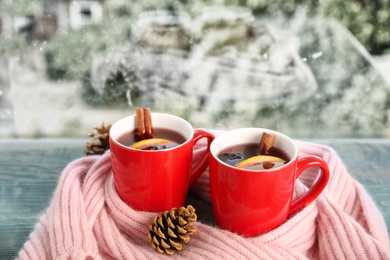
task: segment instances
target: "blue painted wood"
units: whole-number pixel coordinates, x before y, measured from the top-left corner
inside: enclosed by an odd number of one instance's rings
[[[58,180],[60,174],[65,166],[73,160],[83,155],[83,148],[86,142],[82,140],[52,140],[48,139],[24,140],[16,140],[0,140],[0,259],[13,259],[28,237],[39,217],[47,207]]]
[[[29,234],[48,205],[60,175],[64,167],[73,160],[82,156],[87,139],[5,139],[0,141],[0,259],[13,259],[28,238]],[[325,140],[308,140],[315,142],[328,145],[335,149],[347,167],[351,175],[361,182],[372,196],[385,218],[387,226],[390,227],[390,140],[375,139],[371,140],[365,139],[347,139]],[[208,223],[213,223],[213,217],[209,205],[191,193],[187,201],[197,208],[199,219]]]

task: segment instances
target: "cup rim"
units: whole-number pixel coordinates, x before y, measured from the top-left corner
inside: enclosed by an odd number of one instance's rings
[[[246,128],[239,128],[225,132],[218,136],[216,136],[210,146],[210,154],[217,162],[225,167],[233,169],[237,171],[243,172],[260,173],[266,173],[270,172],[279,171],[284,168],[288,167],[297,160],[298,156],[298,147],[291,138],[284,134],[280,132],[274,130],[263,128],[250,127]],[[260,141],[261,134],[265,132],[278,135],[276,142],[279,143],[283,141],[283,143],[287,141],[289,145],[292,152],[288,153],[290,157],[290,161],[281,166],[275,168],[264,170],[255,170],[251,169],[239,168],[230,165],[224,162],[218,158],[218,154],[223,150],[229,147],[236,145],[254,143],[254,142],[249,140],[249,138],[258,135],[258,141]],[[227,144],[227,142],[220,141],[225,139],[230,136],[236,136],[234,137],[239,138],[243,137],[244,141],[240,142],[237,141],[232,144]],[[216,146],[221,142],[224,147],[217,150]],[[279,148],[279,145],[274,145]],[[283,139],[282,141],[279,139]]]
[[[136,114],[131,115],[120,119],[113,124],[110,130],[109,135],[109,139],[116,145],[124,149],[133,151],[149,153],[157,153],[166,152],[177,149],[185,145],[193,139],[194,134],[194,130],[192,126],[189,122],[182,118],[178,116],[171,114],[165,113],[151,112],[152,122],[157,120],[173,120],[184,127],[181,132],[169,125],[164,125],[157,128],[163,128],[171,130],[179,133],[187,139],[182,143],[174,147],[162,150],[142,150],[133,148],[125,145],[119,142],[118,139],[122,134],[135,130],[135,123],[134,125]],[[126,130],[120,130],[119,128],[126,124],[127,122],[130,127],[133,123],[134,126]]]

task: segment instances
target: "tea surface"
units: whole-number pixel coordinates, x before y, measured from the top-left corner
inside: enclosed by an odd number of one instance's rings
[[[259,144],[255,143],[251,143],[247,144],[243,144],[230,147],[222,151],[218,156],[220,160],[232,166],[236,167],[238,163],[253,157],[260,155],[259,148]],[[277,162],[273,161],[262,163],[254,164],[249,167],[245,167],[246,169],[257,170],[264,170],[279,167],[290,161],[290,158],[288,154],[282,150],[276,147],[272,147],[268,155],[270,156],[277,157],[283,160],[285,162]]]
[[[159,128],[154,128],[153,135],[154,139],[146,139],[141,142],[145,142],[145,144],[141,150],[162,150],[172,148],[177,146],[185,142],[186,138],[178,132],[173,131],[169,129]],[[136,143],[139,142],[136,130],[132,131],[124,134],[118,138],[118,142],[126,146],[131,147]],[[161,142],[157,141],[161,139]]]

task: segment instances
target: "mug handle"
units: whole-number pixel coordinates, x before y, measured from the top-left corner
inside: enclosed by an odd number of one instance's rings
[[[288,214],[289,216],[295,213],[304,207],[315,199],[316,199],[326,186],[328,182],[330,174],[328,166],[324,160],[319,157],[315,156],[309,156],[298,160],[297,169],[298,167],[296,178],[298,178],[302,172],[309,168],[314,167],[318,167],[322,170],[316,181],[303,196],[295,200],[290,206]]]
[[[206,169],[208,166],[209,161],[208,158],[209,151],[211,142],[213,141],[215,137],[212,133],[207,130],[202,128],[199,128],[194,130],[194,139],[193,137],[194,146],[200,139],[205,138],[209,139],[208,140],[206,152],[203,158],[200,159],[197,163],[192,169],[189,182],[189,186],[193,186],[192,185],[201,175]]]

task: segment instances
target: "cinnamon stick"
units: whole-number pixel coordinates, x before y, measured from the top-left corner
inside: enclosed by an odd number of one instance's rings
[[[151,113],[150,108],[144,108],[144,124],[146,136],[147,139],[153,138],[153,129],[152,124]]]
[[[146,136],[144,124],[144,112],[143,108],[136,108],[136,113],[137,131],[137,138],[138,140],[142,140],[146,138]]]
[[[265,155],[270,154],[271,150],[274,145],[275,140],[277,135],[271,134],[264,132],[261,139],[259,147],[260,153],[261,155]]]
[[[153,138],[153,131],[151,115],[150,108],[138,108],[137,106],[136,111],[137,132],[137,138],[139,142],[141,140]]]

